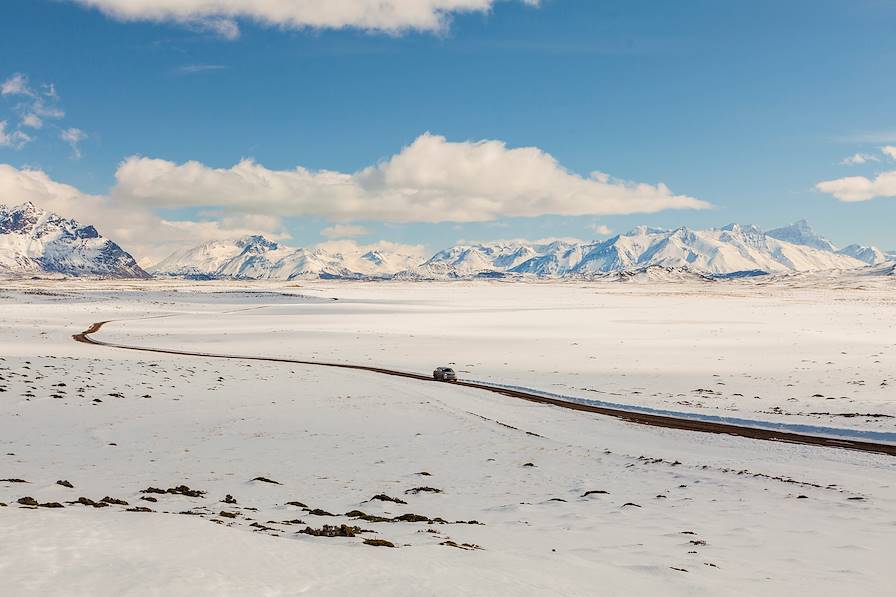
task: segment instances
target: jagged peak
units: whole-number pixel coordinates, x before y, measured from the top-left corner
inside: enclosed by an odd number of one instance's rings
[[[237,247],[242,248],[249,246],[261,247],[270,250],[275,250],[279,247],[278,243],[269,240],[262,235],[258,234],[244,236],[236,240],[234,243]]]

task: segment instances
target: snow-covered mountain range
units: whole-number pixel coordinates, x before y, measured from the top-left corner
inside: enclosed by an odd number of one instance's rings
[[[318,248],[291,248],[256,235],[230,241],[211,241],[193,248],[176,252],[149,269],[153,274],[207,278],[269,279],[334,278],[372,278],[387,277],[397,272],[416,266],[419,262],[419,257],[386,250],[374,250],[359,252],[333,252]]]
[[[605,277],[622,271],[639,276],[669,278],[692,275],[717,277],[857,268],[885,263],[889,257],[877,248],[854,245],[842,249],[815,233],[804,220],[792,225],[766,232],[755,226],[730,225],[720,229],[696,230],[681,228],[674,230],[640,227],[604,241],[581,242],[559,240],[550,242],[506,241],[457,245],[439,252],[420,264],[413,256],[380,251],[355,254],[314,249],[293,249],[254,235],[233,241],[216,241],[175,253],[149,270],[161,275],[258,279],[339,278],[455,279],[481,277]]]
[[[805,221],[766,232],[754,226],[732,224],[719,229],[695,230],[684,228],[669,230],[642,226],[603,241],[501,241],[455,245],[426,259],[384,245],[378,250],[362,250],[350,242],[337,250],[325,247],[292,248],[256,235],[233,240],[209,242],[174,253],[148,270],[151,274],[180,277],[291,280],[320,278],[425,280],[511,277],[526,278],[601,278],[619,280],[655,280],[698,279],[812,271],[854,269],[871,266],[874,273],[895,271],[893,257],[872,246],[850,245],[841,249],[816,233]],[[50,275],[145,278],[151,275],[139,267],[133,257],[115,243],[100,236],[94,226],[78,224],[28,203],[13,208],[0,205],[0,275]]]
[[[115,243],[101,236],[93,226],[80,224],[75,220],[63,218],[53,213],[41,209],[30,203],[10,207],[0,204],[0,275],[13,276],[51,274],[71,276],[91,276],[111,278],[149,278],[149,274],[139,267],[134,258]]]

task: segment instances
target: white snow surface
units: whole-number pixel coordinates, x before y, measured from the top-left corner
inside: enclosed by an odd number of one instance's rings
[[[772,279],[659,284],[454,282],[449,284],[352,282],[266,283],[151,281],[140,283],[30,281],[3,284],[0,298],[0,480],[0,495],[0,577],[4,595],[743,595],[889,595],[894,579],[890,555],[896,507],[896,465],[890,456],[652,428],[453,386],[319,367],[131,352],[73,343],[70,336],[94,321],[114,319],[96,338],[149,346],[376,364],[417,371],[450,364],[463,376],[623,402],[893,431],[892,417],[840,417],[849,411],[896,416],[892,386],[896,360],[895,278],[887,275],[800,275]],[[363,522],[343,515],[353,509],[388,518],[412,512],[452,523]],[[374,531],[349,538],[311,537],[296,530],[346,523]],[[172,488],[182,484],[208,492],[200,496],[141,494],[146,487]],[[81,496],[127,500],[101,509],[65,503]],[[22,508],[15,501],[25,495],[66,508]],[[363,537],[391,540],[398,549],[363,545]],[[378,494],[401,498],[406,504],[370,500]],[[442,546],[448,540],[482,549]],[[133,506],[147,506],[155,512],[127,512]],[[416,486],[442,490],[408,494]],[[337,516],[311,514],[316,507]]]

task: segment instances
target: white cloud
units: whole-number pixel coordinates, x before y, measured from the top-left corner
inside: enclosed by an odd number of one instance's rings
[[[15,73],[0,85],[0,95],[6,96],[11,95],[23,95],[31,96],[35,95],[28,85],[27,77],[20,73]]]
[[[0,147],[10,147],[18,150],[30,141],[31,141],[31,137],[22,131],[18,130],[6,132],[7,122],[3,120],[0,120]]]
[[[185,65],[175,68],[172,72],[179,75],[185,75],[225,70],[229,67],[224,65],[210,64],[188,64],[190,65]]]
[[[608,236],[612,234],[613,230],[606,225],[597,223],[593,223],[588,227],[591,231],[598,235],[604,236]]]
[[[320,231],[321,235],[327,238],[343,238],[361,236],[368,234],[369,230],[362,226],[346,224],[338,224],[326,227]]]
[[[245,215],[206,221],[179,221],[162,219],[146,208],[118,204],[107,197],[83,193],[73,186],[55,181],[41,170],[18,169],[8,164],[0,164],[0,202],[15,205],[29,201],[64,217],[77,219],[83,224],[94,224],[101,234],[119,244],[145,266],[157,262],[175,250],[194,246],[204,241],[235,238],[251,234],[262,233],[275,240],[288,238],[279,219],[274,217]]]
[[[72,127],[61,131],[60,134],[60,139],[69,144],[72,150],[74,157],[81,158],[80,143],[87,138],[87,134],[77,128]]]
[[[857,153],[841,160],[840,165],[859,165],[864,164],[870,161],[875,162],[880,161],[878,157],[874,155],[870,154],[862,153]]]
[[[16,129],[6,132],[7,120],[0,121],[4,130],[0,130],[0,146],[20,148],[34,139],[24,129],[37,130],[43,128],[46,120],[58,120],[64,117],[65,113],[59,106],[59,97],[53,84],[42,84],[35,88],[30,84],[27,76],[21,73],[15,73],[0,84],[0,97],[8,98],[12,112],[18,117],[18,124],[9,124],[10,129]],[[75,129],[69,129],[63,132],[62,138],[72,146],[74,151],[79,155],[77,146],[80,139],[72,141]]]
[[[361,244],[354,240],[344,239],[330,240],[319,243],[314,247],[333,253],[340,253],[344,255],[362,255],[370,251],[376,251],[378,250],[414,258],[419,259],[418,263],[429,257],[424,245],[414,244],[414,245],[398,243],[382,240],[372,243]]]
[[[887,157],[891,159],[896,160],[896,146],[885,146],[880,149]]]
[[[69,0],[96,9],[114,18],[124,21],[174,22],[209,30],[229,39],[239,37],[238,19],[248,19],[265,26],[273,26],[288,29],[333,29],[352,28],[375,32],[398,33],[409,30],[426,31],[443,31],[453,13],[488,12],[498,0],[225,0]],[[520,0],[531,6],[537,6],[540,0]]]
[[[845,202],[857,202],[870,200],[879,197],[896,197],[896,171],[888,171],[880,174],[872,179],[862,176],[855,176],[819,182],[815,187],[820,191],[832,195],[839,200]]]
[[[39,129],[43,127],[43,122],[41,118],[34,114],[26,114],[22,120],[22,125],[30,128]]]
[[[603,174],[583,177],[564,169],[552,156],[537,148],[509,148],[501,141],[449,142],[444,137],[426,133],[386,161],[351,174],[332,171],[311,171],[302,167],[283,171],[271,170],[251,160],[244,160],[230,168],[212,168],[196,161],[179,164],[164,160],[133,156],[125,160],[117,170],[114,198],[159,207],[214,206],[236,212],[276,214],[282,216],[322,216],[336,221],[371,220],[390,222],[469,222],[544,215],[590,215],[651,213],[667,209],[704,209],[710,204],[684,195],[675,195],[663,184],[654,185],[614,180]]]

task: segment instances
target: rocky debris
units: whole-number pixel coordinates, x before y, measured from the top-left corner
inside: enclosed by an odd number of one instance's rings
[[[277,529],[263,525],[257,522],[253,522],[253,523],[249,525],[255,531],[268,531],[281,532]]]
[[[689,571],[687,570],[682,568],[676,567],[671,567],[670,565],[670,569],[681,572],[683,572],[687,573]]]
[[[40,504],[39,503],[39,507],[48,508],[64,508],[64,507],[61,503],[57,502],[48,502]]]
[[[73,488],[73,486],[69,481],[65,480],[57,480],[56,484],[67,488]]]
[[[609,492],[604,490],[590,490],[583,493],[581,497],[584,498],[593,495],[602,495],[609,494]]]
[[[5,479],[0,479],[0,482],[13,483],[28,483],[28,481],[22,479],[16,478],[9,478]]]
[[[103,502],[96,502],[83,496],[74,501],[68,502],[70,504],[79,504],[96,508],[106,507],[110,504]]]
[[[321,537],[354,537],[360,533],[373,531],[366,531],[357,526],[350,526],[343,524],[338,526],[328,525],[324,525],[319,529],[307,527],[303,530],[298,531],[298,533]]]
[[[143,506],[134,506],[136,507],[131,507],[126,509],[125,511],[130,512],[154,512],[153,510],[147,507]]]
[[[146,501],[154,503],[158,503],[158,499],[154,497],[148,496],[143,496],[139,499]]]
[[[286,505],[290,505],[302,508],[307,508],[307,505],[301,502],[297,501],[289,501],[291,502],[286,502]]]
[[[406,505],[406,502],[398,498],[391,497],[387,495],[383,494],[378,494],[369,499],[368,501],[373,501],[375,500],[387,502],[392,502],[398,504]]]
[[[265,483],[281,485],[282,484],[278,482],[268,478],[267,477],[259,476],[260,477],[253,478],[252,481],[264,482]]]
[[[440,543],[440,545],[452,547],[461,549],[466,550],[482,550],[483,548],[475,544],[465,543],[459,544],[452,540],[447,540]]]
[[[304,508],[310,515],[319,516],[327,516],[332,517],[336,515],[326,511],[318,508],[312,509]]]
[[[374,515],[369,515],[361,511],[357,510],[353,510],[344,514],[346,517],[359,519],[364,520],[368,522],[392,522],[391,518]]]
[[[223,503],[230,504],[236,504],[237,500],[231,495],[229,494],[228,493],[222,501]]]
[[[391,542],[386,540],[380,539],[364,539],[363,543],[366,545],[388,547],[393,548],[397,547]]]
[[[622,505],[623,508],[629,506],[641,508],[641,506],[635,503],[629,502],[626,503]]]
[[[534,463],[530,462],[528,462],[521,465],[524,467],[535,467]]]
[[[129,505],[127,501],[106,496],[101,500],[101,502],[114,505],[120,505],[127,506]]]
[[[185,485],[180,485],[178,486],[164,490],[154,487],[149,487],[141,491],[140,493],[149,494],[176,494],[191,497],[202,497],[207,493],[204,491],[192,489]]]
[[[237,517],[238,515],[239,514],[234,512],[220,511],[219,516],[226,518],[233,519]]]
[[[410,522],[414,523],[419,522],[432,522],[435,520],[422,515],[408,513],[393,518],[392,521],[395,522]]]
[[[484,524],[475,520],[465,521],[459,520],[452,523],[440,517],[430,518],[426,516],[411,513],[405,514],[390,518],[381,516],[367,514],[359,510],[353,510],[345,513],[345,516],[350,518],[363,520],[369,522],[409,522],[413,523],[424,522],[431,524],[464,524],[479,525]]]
[[[29,496],[24,496],[26,497],[19,498],[17,501],[18,504],[26,506],[36,507],[40,504],[33,498]]]
[[[415,495],[421,493],[444,493],[441,489],[434,488],[432,487],[424,486],[422,487],[418,487],[406,490],[404,494],[411,494]]]
[[[425,476],[431,476],[431,473],[430,473],[426,471],[422,471],[415,473],[416,475]]]

